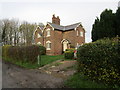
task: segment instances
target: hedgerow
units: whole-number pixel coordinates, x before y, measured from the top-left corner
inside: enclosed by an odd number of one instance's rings
[[[74,50],[76,49],[72,48],[70,49],[66,49],[66,52],[65,50],[64,55],[65,59],[73,59],[74,57]]]
[[[88,76],[90,79],[100,82],[104,82],[102,83],[108,84],[112,86],[118,85],[119,87],[120,85],[120,42],[120,38],[108,39],[107,37],[106,39],[102,39],[95,42],[90,43],[86,44],[85,44],[79,48],[77,54],[79,66],[78,71],[83,72],[83,74]]]
[[[32,63],[38,62],[37,61],[38,54],[39,56],[41,52],[46,52],[40,48],[42,48],[42,45],[41,47],[36,45],[26,46],[7,46],[9,45],[5,46],[7,45],[3,46],[2,51],[3,60],[8,60],[12,62],[16,62],[19,61],[23,63],[25,62]]]

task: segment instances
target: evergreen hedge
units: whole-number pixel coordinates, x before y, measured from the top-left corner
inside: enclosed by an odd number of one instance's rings
[[[72,48],[70,49],[66,49],[66,52],[65,50],[64,55],[65,59],[73,59],[74,57],[74,50],[76,49]]]
[[[43,46],[32,45],[30,46],[14,46],[6,45],[2,47],[2,54],[3,60],[8,60],[12,62],[16,62],[19,61],[23,63],[26,62],[30,63],[34,63],[37,62],[37,58],[39,54],[40,55],[41,52],[41,56],[43,54],[45,54],[45,50]]]
[[[83,74],[88,76],[91,79],[96,81],[106,83],[104,84],[109,84],[113,86],[118,85],[120,86],[120,42],[120,38],[108,39],[107,37],[106,39],[102,39],[92,43],[85,44],[78,49],[77,56],[79,58],[77,58],[79,65],[78,71],[83,72]]]

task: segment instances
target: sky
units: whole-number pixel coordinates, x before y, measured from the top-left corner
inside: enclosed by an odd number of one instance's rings
[[[102,12],[106,9],[112,9],[114,13],[115,13],[118,7],[118,4],[119,0],[1,0],[0,3],[0,19],[4,19],[6,18],[11,19],[13,18],[18,19],[21,21],[27,21],[31,23],[42,23],[46,25],[47,22],[52,22],[52,15],[55,14],[55,15],[60,17],[61,22],[60,22],[63,26],[72,24],[76,23],[81,22],[83,26],[86,31],[86,35],[85,39],[86,43],[91,42],[91,34],[92,26],[97,16],[98,18]]]

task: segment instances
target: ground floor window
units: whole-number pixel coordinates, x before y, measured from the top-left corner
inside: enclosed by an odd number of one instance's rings
[[[47,50],[51,50],[51,43],[52,42],[48,41],[46,43],[46,48]]]
[[[39,45],[41,45],[41,42],[36,43]]]

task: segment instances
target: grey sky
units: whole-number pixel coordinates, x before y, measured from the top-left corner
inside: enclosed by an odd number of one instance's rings
[[[112,9],[114,13],[115,12],[116,12],[118,5],[118,1],[120,0],[82,0],[84,1],[80,0],[10,0],[12,1],[6,0],[1,0],[0,5],[0,19],[7,18],[11,18],[9,19],[16,18],[20,20],[20,21],[24,21],[24,20],[32,23],[33,22],[41,22],[45,24],[47,23],[45,22],[51,22],[52,15],[54,14],[60,17],[61,21],[61,25],[66,25],[73,24],[78,22],[82,22],[82,24],[84,27],[86,31],[86,42],[90,42],[91,40],[91,34],[92,24],[93,24],[96,17],[97,15],[99,18],[100,13],[107,8],[108,9]]]

